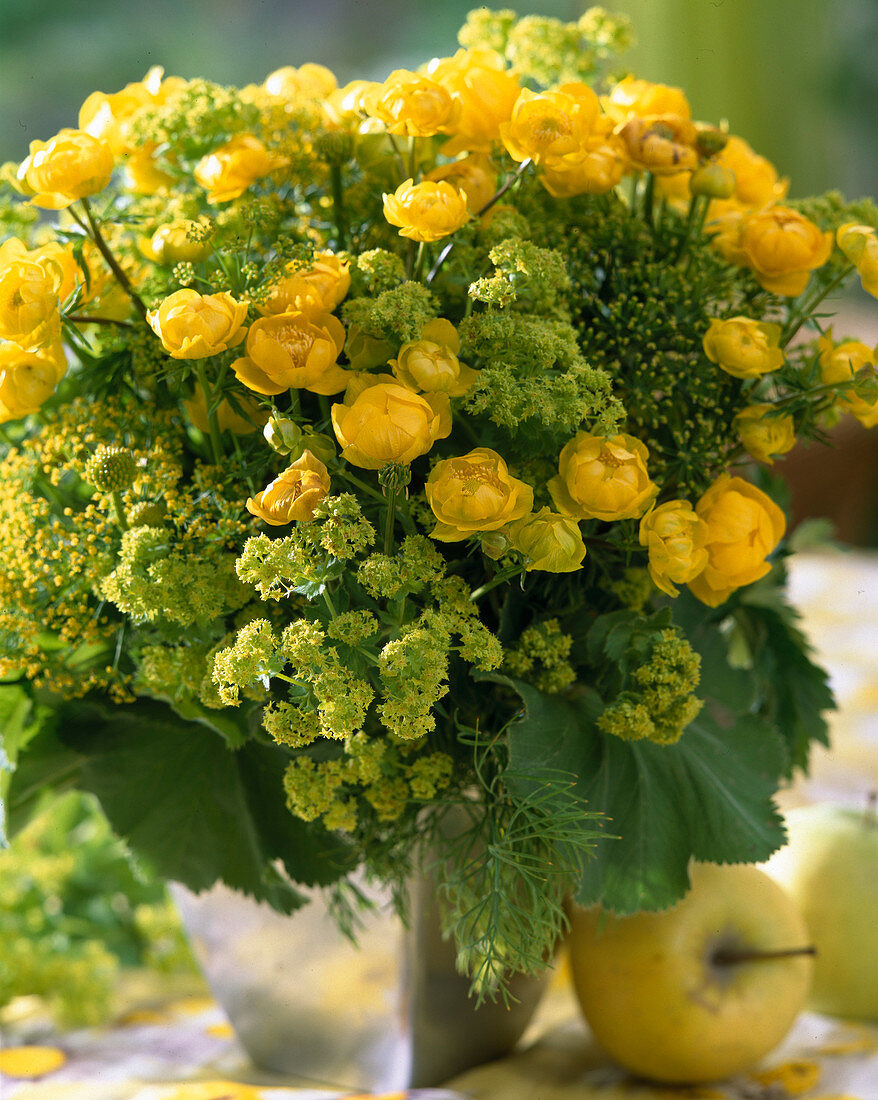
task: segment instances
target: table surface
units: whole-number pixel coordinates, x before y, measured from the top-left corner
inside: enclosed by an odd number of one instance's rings
[[[679,1089],[638,1084],[610,1065],[592,1043],[578,1012],[564,964],[557,968],[551,989],[517,1052],[504,1060],[469,1071],[449,1083],[449,1088],[477,1100],[784,1100],[878,1100],[878,1026],[856,1025],[804,1012],[783,1044],[755,1072],[722,1085]],[[38,1079],[25,1080],[0,1073],[0,1099],[9,1100],[321,1100],[344,1093],[300,1088],[252,1068],[218,1006],[199,990],[155,986],[155,980],[139,977],[124,992],[131,1007],[109,1027],[56,1034],[29,1031],[27,1019],[5,1036],[6,1049],[26,1041],[52,1045],[65,1054],[65,1064]],[[878,554],[799,554],[791,571],[791,599],[803,613],[803,625],[820,661],[829,671],[840,709],[832,719],[833,749],[815,749],[810,775],[779,795],[782,809],[825,799],[862,806],[865,791],[878,786]],[[412,1090],[412,1100],[441,1100],[451,1094],[437,1090]]]

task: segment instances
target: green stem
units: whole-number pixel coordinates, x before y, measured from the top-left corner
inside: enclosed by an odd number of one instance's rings
[[[328,590],[328,589],[324,587],[322,594],[327,607],[333,620],[337,618],[337,612]]]
[[[102,256],[110,268],[119,283],[143,319],[146,319],[147,309],[144,303],[133,287],[130,281],[109,248],[94,217],[87,197],[80,200],[86,216],[89,233]]]
[[[416,282],[420,280],[422,270],[426,253],[425,241],[419,243],[413,269],[412,279]]]
[[[204,396],[211,448],[214,464],[220,465],[224,457],[224,453],[214,400],[214,393],[208,381],[203,361],[198,361],[196,365],[196,373],[198,381]]]
[[[128,530],[128,524],[124,509],[121,493],[118,489],[111,492],[111,507],[117,524],[122,531]]]
[[[644,220],[652,229],[653,225],[653,213],[655,182],[655,175],[651,172],[647,172],[647,176],[646,185],[644,190],[643,213]]]
[[[508,567],[496,574],[492,580],[484,584],[470,593],[470,600],[474,602],[496,587],[515,576],[523,573],[525,568],[522,564]]]
[[[133,327],[130,321],[86,315],[72,314],[68,314],[64,319],[69,322],[84,324],[111,325],[122,327]]]
[[[815,295],[811,299],[804,302],[795,310],[787,323],[790,327],[789,331],[782,336],[779,346],[782,348],[787,346],[799,330],[813,314],[815,308],[822,301],[835,289],[846,280],[854,268],[853,264],[848,263],[842,269],[840,273]]]
[[[343,250],[347,248],[348,230],[347,220],[344,202],[344,194],[340,162],[333,162],[330,166],[330,177],[333,201],[333,206],[336,226],[338,250]]]
[[[398,144],[395,139],[394,135],[388,133],[386,136],[398,160],[402,176],[406,179],[406,164]]]
[[[409,177],[416,181],[417,167],[417,158],[416,154],[417,142],[417,136],[411,135],[409,145],[409,156],[408,169]]]
[[[383,503],[385,499],[384,495],[361,479],[350,473],[348,469],[342,468],[339,472],[341,476],[367,494]]]
[[[390,556],[393,550],[394,532],[394,528],[397,500],[399,490],[390,490],[387,495],[387,509],[385,517],[384,534],[384,542],[383,551],[385,555]]]

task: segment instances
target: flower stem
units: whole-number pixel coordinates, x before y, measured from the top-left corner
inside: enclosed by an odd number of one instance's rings
[[[334,620],[337,616],[337,612],[331,597],[327,588],[324,587],[322,594],[326,605],[330,613],[331,618]]]
[[[347,248],[348,229],[346,212],[344,204],[344,194],[341,169],[341,164],[337,161],[330,164],[330,177],[333,201],[333,206],[337,235],[337,244],[339,251]]]
[[[125,513],[121,493],[119,490],[113,490],[111,496],[111,508],[116,522],[121,531],[126,531],[129,527]]]
[[[393,550],[393,544],[394,528],[397,500],[399,489],[393,489],[387,493],[387,509],[385,517],[384,536],[384,541],[383,550],[384,554],[390,556]]]
[[[809,300],[801,304],[799,308],[793,312],[792,316],[788,322],[789,329],[782,337],[779,343],[780,348],[786,347],[800,329],[812,315],[817,305],[842,283],[846,280],[855,265],[848,263],[842,269],[840,273],[815,295]]]
[[[208,381],[203,363],[199,361],[196,366],[196,374],[204,397],[212,455],[215,464],[220,465],[224,457],[224,453],[214,400],[214,393]]]
[[[493,589],[511,578],[524,572],[524,566],[516,564],[498,572],[492,580],[484,584],[470,593],[470,600],[474,602]]]
[[[68,314],[64,319],[70,322],[81,324],[114,325],[120,327],[133,327],[130,321],[88,315]]]
[[[84,197],[80,201],[86,216],[89,234],[120,285],[130,299],[142,318],[146,320],[147,310],[145,304],[135,290],[107,244],[93,215],[88,199]]]

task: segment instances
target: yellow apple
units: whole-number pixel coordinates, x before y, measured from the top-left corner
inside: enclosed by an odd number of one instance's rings
[[[822,1013],[866,1020],[878,1020],[878,821],[873,804],[864,810],[828,804],[820,804],[791,811],[787,818],[789,842],[764,868],[792,895],[803,915],[817,950],[814,971],[814,980],[807,1006]]]
[[[598,909],[575,909],[571,915],[570,952],[575,988],[586,1019],[596,1038],[614,1060],[633,1073],[661,1082],[690,1083],[718,1080],[751,1067],[783,1038],[803,1005],[809,988],[813,961],[806,926],[792,900],[767,874],[750,865],[695,864],[690,868],[691,890],[671,909],[617,918]]]

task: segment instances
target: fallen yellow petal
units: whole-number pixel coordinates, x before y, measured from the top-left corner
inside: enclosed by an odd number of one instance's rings
[[[0,1052],[0,1073],[13,1077],[30,1079],[37,1078],[61,1068],[67,1062],[67,1057],[63,1051],[55,1047],[39,1046],[34,1045],[11,1048]]]
[[[798,1096],[812,1089],[818,1082],[821,1076],[821,1069],[817,1063],[807,1060],[801,1060],[784,1063],[765,1071],[752,1074],[753,1079],[763,1085],[779,1085],[791,1096]]]

